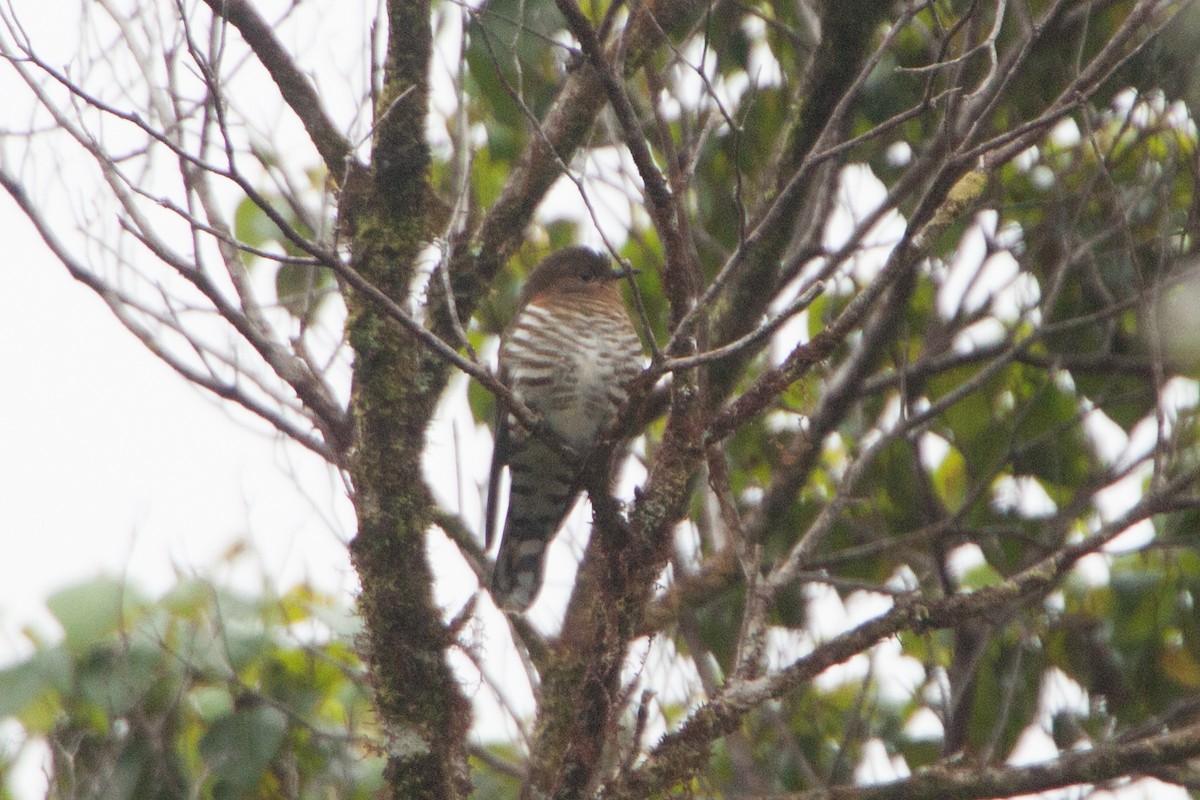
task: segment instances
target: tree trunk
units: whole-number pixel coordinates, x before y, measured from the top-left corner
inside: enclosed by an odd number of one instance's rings
[[[392,798],[442,800],[465,797],[469,791],[465,745],[471,711],[445,658],[450,635],[432,598],[432,580],[426,553],[426,536],[433,506],[421,469],[425,430],[446,380],[446,367],[426,357],[422,346],[366,299],[348,291],[349,339],[355,355],[351,404],[357,443],[349,462],[359,529],[350,550],[363,587],[359,602],[366,628],[365,653],[388,749],[385,776]],[[354,260],[363,275],[395,301],[404,305],[421,248],[428,235],[427,179],[430,158],[424,135],[431,40],[429,3],[425,0],[394,0],[388,4],[389,42],[370,177],[348,175],[352,188],[343,192],[342,217],[351,232]]]

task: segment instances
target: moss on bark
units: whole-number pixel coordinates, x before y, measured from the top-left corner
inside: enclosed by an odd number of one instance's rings
[[[426,534],[434,508],[420,468],[426,428],[446,379],[446,367],[424,358],[422,345],[364,299],[348,291],[348,336],[355,355],[351,404],[357,442],[349,463],[359,528],[350,550],[362,587],[359,603],[365,624],[364,646],[379,715],[387,736],[388,760],[385,776],[392,798],[450,800],[468,795],[466,739],[471,711],[444,656],[451,639],[432,597],[432,576],[426,553]],[[356,208],[352,246],[357,267],[367,279],[402,304],[415,273],[415,262],[428,235],[427,180],[430,158],[424,135],[430,38],[428,1],[391,1],[388,6],[390,35],[384,86],[379,108],[367,201]]]

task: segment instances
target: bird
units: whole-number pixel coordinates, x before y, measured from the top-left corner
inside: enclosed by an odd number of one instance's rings
[[[500,400],[497,404],[496,438],[490,473],[485,525],[485,544],[489,552],[494,538],[500,474],[506,465],[510,472],[510,498],[491,583],[491,594],[499,609],[522,614],[533,603],[543,584],[546,548],[579,494],[579,468],[600,435],[611,425],[629,397],[629,383],[641,373],[644,361],[643,347],[622,300],[618,282],[630,272],[614,266],[606,255],[579,245],[553,251],[533,269],[522,291],[517,314],[500,341],[497,376],[523,404],[540,417],[541,423],[579,457],[573,460],[552,443],[523,429]]]

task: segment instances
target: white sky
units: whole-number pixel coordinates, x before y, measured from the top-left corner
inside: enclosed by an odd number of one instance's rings
[[[92,292],[69,278],[60,265],[50,258],[5,194],[0,200],[0,234],[12,254],[0,267],[0,362],[5,366],[0,404],[0,524],[7,556],[0,560],[0,661],[9,659],[21,645],[15,638],[20,625],[47,619],[35,600],[64,584],[103,573],[127,576],[136,584],[158,592],[170,585],[177,570],[207,573],[231,544],[247,536],[263,557],[240,577],[247,580],[259,569],[287,584],[306,577],[328,591],[343,592],[354,583],[343,542],[354,527],[342,485],[320,459],[295,445],[282,442],[261,423],[184,382],[133,339]]]
[[[127,333],[97,296],[68,276],[5,193],[0,193],[0,234],[10,254],[0,265],[0,364],[0,539],[10,547],[0,563],[0,664],[23,652],[19,628],[28,623],[55,629],[38,600],[62,585],[102,573],[125,577],[153,594],[171,585],[177,572],[192,572],[257,589],[263,576],[285,587],[306,578],[323,590],[349,597],[355,582],[345,546],[354,529],[352,510],[339,477],[316,456],[278,436],[268,425],[184,382]],[[322,19],[319,4],[302,4],[277,32],[292,51],[312,55],[333,115],[351,129],[369,57],[364,18],[374,8],[358,4]],[[89,36],[77,18],[86,8],[90,25],[109,23],[100,3],[49,3],[15,0],[10,8],[39,51],[54,64],[68,64],[83,41],[108,41],[111,31]],[[315,153],[294,138],[303,132],[278,103],[253,104],[254,126],[271,133],[270,143],[315,160]],[[13,92],[7,68],[0,71],[0,96],[11,90],[22,102],[0,102],[0,131],[28,127],[27,92]],[[240,69],[236,78],[239,89],[254,97],[278,97],[261,70]],[[248,540],[252,552],[228,566],[220,558],[234,543]],[[58,213],[68,231],[75,223],[71,208]],[[53,196],[39,186],[35,196]]]

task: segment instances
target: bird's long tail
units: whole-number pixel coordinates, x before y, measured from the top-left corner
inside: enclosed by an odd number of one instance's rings
[[[542,586],[546,551],[550,541],[569,510],[577,493],[574,469],[561,454],[544,443],[530,438],[510,458],[511,487],[508,510],[492,580],[492,594],[496,604],[507,611],[524,612],[532,603]]]

